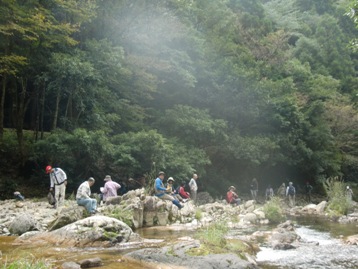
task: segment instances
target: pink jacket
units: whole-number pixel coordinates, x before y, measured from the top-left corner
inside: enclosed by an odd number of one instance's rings
[[[104,188],[101,188],[101,192],[103,193],[103,199],[105,202],[107,198],[110,197],[116,197],[117,195],[117,190],[122,187],[117,183],[111,180],[105,183]]]

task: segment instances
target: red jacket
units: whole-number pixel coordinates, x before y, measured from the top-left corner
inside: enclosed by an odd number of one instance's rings
[[[226,197],[226,199],[229,204],[234,203],[236,202],[234,201],[236,200],[233,200],[238,198],[238,196],[235,192],[229,191],[228,190]]]
[[[181,186],[179,189],[179,193],[182,197],[182,198],[186,199],[190,198],[190,197],[189,193],[185,192],[184,187]]]

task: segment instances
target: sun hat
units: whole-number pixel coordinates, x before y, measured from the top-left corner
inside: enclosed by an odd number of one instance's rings
[[[106,175],[104,179],[104,181],[108,181],[111,180],[111,176],[110,175]]]
[[[173,177],[169,177],[167,181],[170,182],[168,181],[173,181],[174,183],[175,179],[174,181]]]

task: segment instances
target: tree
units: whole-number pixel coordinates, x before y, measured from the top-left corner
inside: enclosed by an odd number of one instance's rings
[[[13,121],[12,123],[16,129],[21,153],[22,151],[24,118],[28,107],[31,101],[36,95],[37,90],[29,79],[32,75],[40,70],[39,61],[45,61],[47,53],[53,48],[65,48],[77,44],[76,40],[71,36],[77,29],[82,20],[88,19],[91,8],[88,4],[82,3],[83,6],[75,1],[66,2],[65,4],[58,0],[48,1],[44,2],[40,1],[10,1],[6,0],[2,3],[1,10],[3,15],[0,21],[0,35],[4,36],[4,41],[0,43],[1,47],[0,61],[7,63],[7,67],[2,70],[2,85],[1,104],[3,104],[7,95],[11,96]],[[0,119],[3,119],[4,110],[4,106],[0,105]],[[2,134],[3,121],[0,126]],[[76,14],[81,16],[75,17]],[[27,65],[23,65],[26,61]]]

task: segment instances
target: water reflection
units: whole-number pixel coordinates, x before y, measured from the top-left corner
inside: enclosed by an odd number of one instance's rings
[[[358,268],[358,247],[345,245],[339,240],[340,236],[346,236],[358,233],[357,224],[341,224],[324,220],[326,219],[304,217],[294,219],[301,227],[297,228],[297,232],[306,243],[301,247],[291,250],[280,251],[265,247],[258,254],[257,258],[260,268],[267,269],[342,269],[349,269]],[[115,247],[103,249],[95,248],[71,249],[55,248],[40,248],[36,249],[30,248],[26,249],[20,246],[13,245],[12,242],[17,237],[0,237],[0,250],[3,254],[2,260],[9,259],[13,259],[31,254],[33,258],[44,259],[51,261],[56,265],[60,265],[67,261],[72,261],[77,262],[84,259],[97,257],[101,258],[104,263],[103,269],[150,269],[159,267],[158,263],[149,263],[130,259],[123,256],[136,248],[130,245],[120,249]],[[193,237],[196,231],[173,227],[155,227],[140,229],[136,231],[141,237],[154,240],[152,245],[155,246],[159,244],[156,240],[165,239],[164,244],[171,244],[179,238],[189,236]],[[234,237],[251,233],[258,230],[272,230],[271,226],[260,226],[258,227],[251,227],[247,230],[238,229],[230,231],[230,235]],[[159,268],[166,269],[181,268],[171,265],[165,265],[161,264]]]

